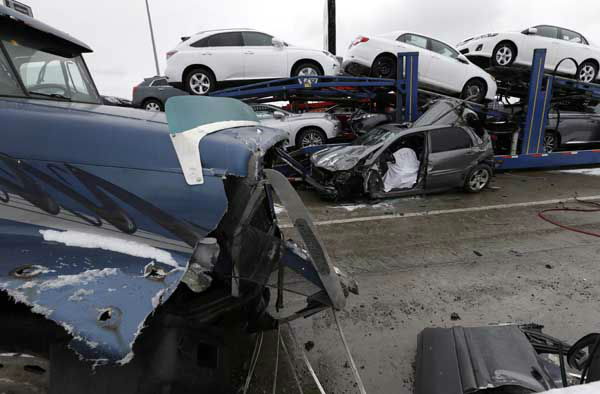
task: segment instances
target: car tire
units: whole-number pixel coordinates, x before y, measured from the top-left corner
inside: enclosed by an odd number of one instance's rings
[[[476,193],[480,192],[486,188],[489,184],[492,176],[492,170],[490,166],[483,164],[479,164],[470,170],[465,180],[464,188],[467,192],[472,193]]]
[[[548,129],[545,133],[544,138],[544,152],[547,153],[551,153],[557,151],[559,146],[560,146],[560,138],[558,134],[554,131],[548,131]]]
[[[598,76],[598,65],[591,61],[584,61],[579,67],[577,71],[577,80],[588,83],[593,83]]]
[[[164,111],[164,107],[162,103],[159,100],[155,99],[149,99],[143,102],[142,109],[153,112],[162,112]]]
[[[486,82],[482,80],[474,78],[466,82],[464,86],[461,94],[461,98],[466,100],[466,99],[475,95],[475,98],[469,100],[478,103],[483,103],[486,97],[488,88]]]
[[[508,67],[512,65],[516,59],[517,55],[517,49],[513,43],[507,42],[500,42],[494,49],[492,53],[492,57],[491,61],[493,66],[497,66]]]
[[[397,59],[390,55],[381,55],[375,59],[372,65],[371,70],[371,76],[377,78],[396,79],[397,67]]]
[[[185,87],[186,91],[192,95],[206,95],[211,92],[215,90],[216,86],[216,80],[213,73],[209,70],[205,68],[201,67],[190,70],[185,77]]]
[[[319,65],[313,62],[304,62],[295,66],[292,71],[291,76],[294,77],[301,76],[305,77],[310,76],[322,76],[324,73]],[[317,83],[319,79],[315,78],[311,79],[307,79],[312,83]],[[304,79],[298,79],[299,84],[303,84],[308,80],[303,78]]]
[[[296,147],[299,148],[305,148],[303,147],[322,145],[327,142],[327,137],[325,133],[320,129],[316,127],[309,127],[304,129],[303,129],[297,134],[296,139]]]

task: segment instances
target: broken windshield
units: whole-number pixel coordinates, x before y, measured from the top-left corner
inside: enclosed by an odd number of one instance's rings
[[[449,101],[438,101],[431,106],[413,125],[413,127],[418,127],[429,126],[435,124],[439,124],[454,125],[460,118],[458,111],[452,109],[456,108],[456,103]]]
[[[381,127],[380,128],[376,128],[369,132],[363,136],[355,140],[354,145],[372,146],[377,145],[385,142],[389,138],[395,135],[392,129]]]

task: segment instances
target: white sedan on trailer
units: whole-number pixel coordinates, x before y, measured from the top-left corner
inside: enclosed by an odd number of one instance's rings
[[[539,25],[519,32],[491,33],[469,38],[458,44],[459,51],[474,62],[483,66],[509,66],[513,65],[532,66],[534,49],[547,49],[545,68],[551,72],[564,58],[572,58],[578,63],[578,67],[571,61],[567,60],[563,61],[557,71],[571,76],[576,75],[578,79],[588,83],[597,80],[600,67],[600,48],[591,46],[588,40],[582,35],[574,31],[559,27],[547,25]]]
[[[252,107],[258,117],[260,122],[266,126],[283,130],[287,132],[289,136],[289,142],[287,146],[299,148],[310,146],[323,145],[329,140],[338,136],[341,132],[341,123],[334,115],[327,113],[320,113],[310,112],[299,114],[292,113],[275,106],[263,104],[253,104]]]
[[[459,95],[464,98],[475,97],[472,101],[482,102],[487,99],[492,101],[496,95],[497,86],[493,77],[479,67],[472,63],[451,46],[439,40],[415,33],[403,31],[396,31],[373,37],[359,36],[351,44],[343,62],[342,69],[347,73],[355,75],[369,75],[374,77],[395,78],[397,69],[397,54],[403,52],[419,52],[419,63],[418,78],[421,86],[438,92]]]
[[[341,69],[338,59],[327,51],[297,47],[288,44],[283,41],[265,33],[248,29],[230,29],[201,32],[191,37],[183,37],[183,41],[174,49],[167,53],[167,66],[165,74],[170,85],[185,90],[194,95],[204,95],[216,89],[218,85],[302,76],[321,75],[337,75]]]

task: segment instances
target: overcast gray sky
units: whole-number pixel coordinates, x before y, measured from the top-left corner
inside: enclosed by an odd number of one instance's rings
[[[600,46],[600,0],[376,0],[337,0],[338,55],[343,56],[348,44],[359,34],[374,34],[397,30],[411,30],[435,37],[453,44],[475,34],[506,30],[520,30],[538,24],[552,24],[572,28],[587,37],[592,43]],[[85,56],[101,93],[130,98],[132,87],[144,78],[155,74],[153,57],[144,0],[22,0],[33,7],[35,17],[82,40],[92,47],[94,53]],[[237,27],[249,27],[275,35],[293,44],[317,48],[323,48],[323,28],[324,0],[149,0],[153,19],[161,71],[165,68],[165,53],[176,45],[181,37],[207,29]]]

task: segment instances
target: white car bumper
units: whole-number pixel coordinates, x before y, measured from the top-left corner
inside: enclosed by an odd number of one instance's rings
[[[495,43],[491,40],[481,39],[479,40],[473,40],[459,46],[457,48],[460,52],[462,54],[468,57],[480,57],[491,58]]]

